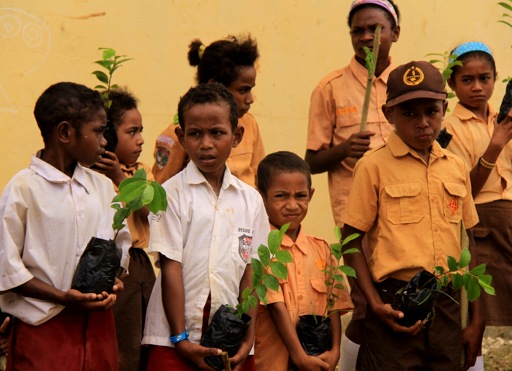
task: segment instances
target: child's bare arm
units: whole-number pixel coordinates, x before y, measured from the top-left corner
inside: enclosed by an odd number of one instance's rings
[[[340,356],[341,334],[342,330],[341,317],[340,312],[336,311],[330,313],[331,329],[331,349],[318,356],[322,360],[329,364],[329,371],[334,371],[338,363]]]
[[[110,308],[115,304],[116,298],[116,294],[108,294],[106,291],[100,294],[90,293],[83,293],[77,290],[71,289],[65,292],[58,289],[36,278],[32,278],[31,280],[17,287],[12,289],[12,291],[20,295],[48,301],[67,306],[79,308],[85,310],[105,310]],[[114,285],[114,290],[117,291],[117,289]]]
[[[410,327],[405,327],[398,324],[396,320],[401,318],[405,315],[401,312],[393,309],[390,304],[384,304],[375,286],[365,258],[363,254],[344,254],[344,258],[347,264],[356,270],[357,276],[356,284],[364,295],[372,311],[389,327],[394,331],[408,333],[415,335],[421,330],[422,326],[421,320]],[[344,251],[352,248],[356,248],[362,252],[362,242],[365,232],[361,231],[346,224],[343,229],[342,240],[357,232],[360,236],[346,244],[343,248]]]
[[[345,159],[349,157],[354,158],[360,158],[370,149],[371,137],[376,133],[369,131],[358,131],[350,136],[348,139],[336,146],[326,149],[317,151],[307,150],[305,158],[309,165],[313,174],[320,173],[328,171]]]
[[[239,369],[239,366],[241,366],[249,354],[254,342],[255,330],[255,326],[257,315],[257,307],[253,307],[246,313],[251,317],[251,321],[249,325],[245,339],[236,355],[230,359],[230,362],[234,368],[235,371]],[[240,285],[238,302],[242,302],[242,293],[246,287],[252,287],[252,267],[250,264],[246,266]]]
[[[298,338],[297,333],[284,303],[282,301],[267,305],[270,316],[281,338],[287,349],[291,359],[295,366],[297,366],[298,370],[329,370],[329,364],[319,358],[307,355],[303,349]]]
[[[162,297],[163,305],[166,317],[170,326],[171,334],[169,334],[174,336],[185,332],[185,299],[182,272],[182,263],[167,258],[160,253],[160,262],[162,278]],[[221,349],[207,348],[198,344],[192,343],[187,339],[175,344],[175,349],[201,369],[212,370],[204,361],[205,356],[213,356],[221,354]]]
[[[476,300],[476,301],[469,303],[469,316],[470,322],[463,332],[463,344],[465,351],[465,363],[463,369],[466,370],[474,364],[482,343],[483,335],[485,328],[485,324],[480,306],[480,300]],[[478,256],[475,244],[471,230],[467,229],[467,233],[469,238],[469,248],[473,258],[470,263],[470,270],[479,264],[476,258]]]

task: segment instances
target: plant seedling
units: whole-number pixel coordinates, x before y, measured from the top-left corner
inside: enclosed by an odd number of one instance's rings
[[[112,199],[112,206],[116,211],[113,220],[112,228],[115,230],[115,238],[121,229],[125,226],[124,221],[132,212],[136,211],[145,206],[154,214],[160,211],[165,211],[167,207],[167,202],[166,193],[162,186],[155,181],[147,180],[145,169],[138,169],[132,177],[124,179],[119,185],[119,193]],[[120,202],[124,202],[126,206],[122,206]]]
[[[103,91],[102,96],[105,102],[105,106],[108,111],[112,103],[109,97],[111,89],[117,89],[120,87],[116,84],[112,84],[112,78],[114,73],[118,68],[122,66],[124,62],[132,59],[133,58],[128,58],[124,55],[117,55],[115,50],[110,48],[99,48],[102,52],[102,59],[93,62],[99,65],[105,69],[107,73],[102,71],[98,70],[92,72],[96,77],[102,84],[95,86],[95,89],[99,89]]]
[[[461,66],[463,65],[461,61],[457,61],[457,55],[451,54],[447,51],[441,53],[430,53],[425,56],[431,56],[435,58],[428,61],[430,63],[436,66],[442,75],[443,81],[446,85],[447,80],[449,79],[453,71],[453,67],[457,66]],[[454,98],[456,96],[454,92],[449,92],[447,98],[448,99]]]
[[[235,313],[240,319],[243,313],[247,313],[251,307],[256,307],[258,304],[258,300],[264,304],[267,303],[267,295],[268,288],[278,292],[279,286],[279,278],[286,279],[288,275],[288,270],[285,264],[292,262],[291,254],[287,251],[280,249],[283,237],[291,223],[287,223],[278,230],[273,230],[269,232],[268,239],[268,246],[261,244],[258,248],[258,253],[259,259],[251,258],[252,272],[252,288],[246,287],[242,293],[242,302],[237,305]],[[253,295],[254,291],[257,295],[258,299]]]
[[[330,245],[330,249],[337,262],[337,265],[328,265],[323,271],[327,276],[325,283],[327,287],[327,304],[322,318],[326,318],[335,305],[336,300],[341,300],[334,292],[334,289],[344,289],[342,282],[344,278],[343,274],[350,277],[357,278],[354,268],[341,264],[341,259],[344,255],[352,253],[359,253],[358,248],[352,248],[345,251],[341,248],[361,235],[357,233],[352,234],[344,239],[341,238],[341,230],[339,226],[336,226],[334,231],[336,238],[339,242]]]
[[[505,11],[510,12],[508,13],[503,13],[501,19],[497,21],[501,23],[502,23],[512,28],[512,24],[510,20],[512,17],[512,0],[507,0],[508,2],[503,1],[498,3]],[[506,83],[512,81],[512,77],[508,75],[508,77],[501,81]]]

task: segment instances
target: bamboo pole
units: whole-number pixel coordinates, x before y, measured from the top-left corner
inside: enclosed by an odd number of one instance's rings
[[[375,32],[373,44],[373,50],[371,53],[368,48],[365,48],[366,56],[365,60],[366,62],[366,67],[368,71],[368,78],[367,82],[366,89],[362,111],[362,115],[361,119],[360,130],[362,131],[366,130],[367,119],[369,106],[371,95],[371,90],[373,82],[375,75],[375,69],[377,64],[378,58],[378,54],[380,46],[381,25],[377,25]]]

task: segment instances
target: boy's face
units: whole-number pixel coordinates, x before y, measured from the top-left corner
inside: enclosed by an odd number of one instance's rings
[[[236,101],[238,108],[239,113],[238,117],[241,118],[244,114],[248,112],[252,103],[254,102],[254,98],[252,94],[252,89],[255,85],[256,73],[255,67],[252,66],[248,67],[240,67],[239,70],[237,79],[231,83],[228,88],[234,97]]]
[[[142,122],[142,116],[136,108],[134,108],[125,112],[122,122],[117,126],[116,131],[118,142],[115,152],[118,158],[119,162],[129,165],[134,164],[138,159],[142,151],[142,146],[144,143],[142,136],[143,127]]]
[[[350,33],[352,44],[356,57],[360,60],[364,61],[366,57],[363,47],[367,47],[372,51],[374,36],[377,25],[381,24],[381,37],[379,51],[379,58],[388,58],[392,43],[397,41],[400,33],[400,27],[391,28],[391,24],[386,15],[386,10],[372,7],[366,7],[359,10],[353,15],[352,22],[350,29]]]
[[[184,112],[183,116],[184,120],[184,130],[180,127],[176,127],[176,133],[182,145],[191,159],[207,179],[217,180],[222,178],[225,170],[225,165],[226,161],[230,155],[231,149],[236,147],[242,138],[244,130],[238,127],[233,131],[229,118],[229,108],[227,104],[223,102],[221,103],[207,103],[194,105]]]
[[[287,223],[291,223],[286,233],[293,239],[297,236],[299,229],[301,223],[306,216],[308,209],[308,205],[314,193],[314,188],[309,188],[306,176],[300,172],[281,172],[275,173],[265,195],[263,195],[264,204],[271,224],[279,228]]]
[[[68,140],[69,140],[70,148],[69,156],[80,163],[85,166],[90,166],[100,160],[107,142],[103,135],[106,125],[106,115],[104,110],[100,110],[96,116],[91,120],[85,123],[81,126],[79,131],[71,129]]]
[[[446,111],[447,102],[442,100],[436,99],[421,98],[409,100],[391,107],[383,106],[383,111],[388,121],[395,126],[396,131],[399,137],[408,145],[414,149],[420,155],[428,155],[433,142],[437,137],[441,129],[443,117]]]

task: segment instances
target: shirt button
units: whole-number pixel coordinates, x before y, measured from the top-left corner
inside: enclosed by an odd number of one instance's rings
[[[304,299],[303,298],[303,295],[299,295],[298,298],[300,300]]]

